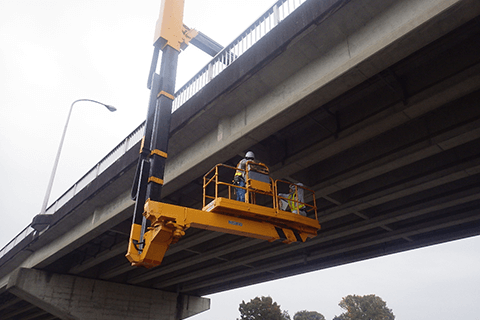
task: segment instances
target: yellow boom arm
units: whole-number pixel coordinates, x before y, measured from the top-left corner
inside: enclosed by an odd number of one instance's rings
[[[206,211],[148,200],[145,206],[144,216],[153,223],[144,236],[144,245],[143,250],[138,250],[137,244],[140,238],[140,225],[132,225],[131,239],[126,257],[134,265],[150,268],[160,264],[170,244],[175,243],[185,234],[185,230],[191,227],[255,238],[270,241],[280,240],[285,243],[304,241],[308,238],[315,237],[320,226],[317,220],[288,212],[278,211],[258,205],[245,203],[218,197]],[[245,218],[219,213],[217,211],[224,211],[226,207],[230,211],[247,212],[249,217]]]

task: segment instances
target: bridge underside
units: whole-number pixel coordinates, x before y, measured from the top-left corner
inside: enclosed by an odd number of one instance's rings
[[[299,21],[305,22],[293,37],[271,52],[264,48],[273,46],[267,39],[261,42],[224,71],[224,78],[216,79],[173,115],[171,146],[167,168],[164,201],[199,208],[201,204],[203,174],[219,162],[235,165],[247,149],[254,151],[258,159],[270,166],[272,177],[301,182],[316,191],[318,211],[322,229],[317,237],[305,243],[281,244],[190,228],[185,236],[168,250],[161,266],[149,270],[130,266],[125,256],[133,206],[128,193],[132,181],[137,149],[128,154],[85,192],[85,201],[68,204],[76,219],[59,214],[51,228],[28,246],[29,252],[12,253],[9,259],[23,261],[24,266],[52,274],[117,283],[127,286],[199,296],[289,276],[480,234],[480,4],[476,1],[439,1],[435,4],[419,1],[372,1],[324,1],[325,8],[318,9],[318,2],[308,1],[277,31],[294,30]],[[13,313],[21,303],[30,307],[30,313],[44,312],[46,317],[56,318],[39,305],[26,300],[13,289],[1,294],[0,319],[14,319]],[[369,37],[377,37],[386,42],[373,51]],[[62,243],[62,247],[45,249],[44,244],[53,239]],[[306,13],[324,10],[314,20]],[[239,80],[231,84],[224,80],[236,74]],[[354,20],[351,27],[341,24],[350,18]],[[208,100],[215,92],[217,99]],[[435,17],[427,19],[427,11]],[[255,67],[245,68],[251,62]]]

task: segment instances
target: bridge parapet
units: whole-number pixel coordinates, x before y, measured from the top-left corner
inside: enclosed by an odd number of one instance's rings
[[[175,93],[175,99],[173,105],[173,112],[180,107],[214,78],[257,42],[307,0],[279,0],[254,22],[243,32],[221,51],[189,81]]]

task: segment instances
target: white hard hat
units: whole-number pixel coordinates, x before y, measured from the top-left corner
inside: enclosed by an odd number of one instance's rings
[[[252,151],[248,151],[245,155],[245,158],[248,159],[254,160],[255,158],[255,156],[253,152]]]
[[[302,187],[304,186],[303,183],[297,183],[293,184],[294,183],[290,184],[290,189],[293,189],[291,190],[295,189],[295,186]]]

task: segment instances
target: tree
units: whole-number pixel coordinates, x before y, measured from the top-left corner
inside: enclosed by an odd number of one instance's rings
[[[355,295],[349,295],[343,298],[339,304],[342,309],[347,311],[334,319],[340,320],[394,320],[395,317],[391,309],[387,308],[386,303],[381,298],[376,296],[372,294],[372,295],[359,296]]]
[[[286,311],[282,312],[279,305],[270,297],[260,297],[262,298],[257,297],[246,304],[244,300],[240,305],[239,310],[241,315],[240,320],[290,320],[290,317]]]
[[[317,312],[313,311],[308,311],[304,310],[298,312],[294,315],[293,320],[325,320],[325,317],[321,314]]]

